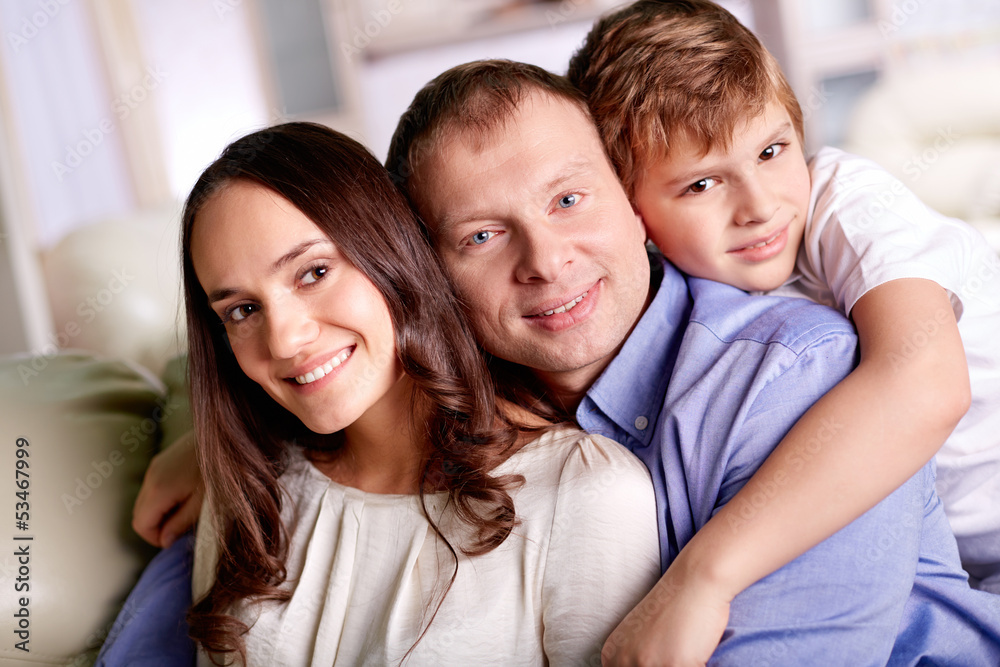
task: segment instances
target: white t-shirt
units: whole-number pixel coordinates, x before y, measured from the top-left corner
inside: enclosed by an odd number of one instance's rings
[[[541,435],[494,471],[524,475],[526,483],[511,493],[520,524],[501,546],[477,558],[462,555],[456,535],[469,533],[444,506],[447,494],[426,496],[427,508],[456,548],[460,560],[456,578],[428,630],[407,659],[407,665],[599,665],[601,645],[613,629],[658,580],[660,559],[654,496],[648,471],[636,457],[611,440],[566,429]],[[454,568],[454,559],[423,516],[417,495],[370,494],[332,481],[311,464],[297,447],[280,482],[290,495],[281,513],[291,539],[284,587],[293,593],[290,602],[241,605],[236,616],[253,627],[245,637],[250,665],[396,665],[418,638]],[[217,562],[211,525],[204,507],[196,547],[193,586],[196,601],[211,587]],[[199,665],[209,665],[208,657],[200,651]]]
[[[874,287],[898,278],[922,278],[934,281],[948,291],[968,360],[972,393],[971,408],[937,455],[938,475],[937,485],[966,565],[975,577],[996,576],[995,584],[1000,587],[1000,259],[978,231],[963,222],[938,213],[925,206],[903,183],[872,162],[830,147],[821,149],[809,163],[812,182],[810,211],[792,279],[770,294],[806,297],[849,313],[859,298]],[[901,341],[900,354],[905,355],[926,342],[936,323],[928,321],[925,332],[915,332],[911,340]]]

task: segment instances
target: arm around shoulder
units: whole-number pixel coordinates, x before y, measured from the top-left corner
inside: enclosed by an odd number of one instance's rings
[[[929,476],[925,471],[910,478],[881,502],[788,564],[751,585],[733,599],[729,624],[711,664],[739,665],[768,660],[798,664],[822,664],[835,654],[845,664],[883,664],[888,659],[903,611],[911,593],[920,553],[919,547]],[[755,471],[764,497],[794,489],[825,461],[835,461],[851,450],[853,438],[847,435],[858,420],[856,412],[838,412],[826,421],[810,422],[800,418],[823,391],[836,386],[851,367],[838,342],[825,340],[812,344],[798,359],[754,399],[754,417],[740,426],[748,442],[740,449],[752,452],[754,439],[766,441],[756,455],[761,459],[796,419],[796,429],[807,428],[804,447],[767,459],[771,465]],[[873,465],[871,450],[856,452],[846,482],[824,487],[820,503],[804,516],[793,507],[808,527],[833,518],[828,506],[843,505],[855,490],[851,485]],[[750,499],[741,504],[739,496],[726,504],[731,520],[726,523],[736,535],[757,529],[757,523],[772,522],[777,511],[769,505],[758,507]],[[720,500],[724,502],[744,485],[737,482]],[[786,513],[785,520],[794,525],[795,518]],[[746,473],[737,472],[732,477],[746,479]],[[816,368],[826,369],[821,377],[816,375]],[[767,406],[780,405],[780,410],[769,410]]]

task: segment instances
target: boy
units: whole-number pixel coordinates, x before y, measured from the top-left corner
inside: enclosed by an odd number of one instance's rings
[[[653,241],[682,271],[760,293],[802,296],[836,307],[853,319],[862,344],[859,368],[806,413],[737,497],[695,536],[672,566],[702,573],[692,579],[711,582],[718,599],[728,599],[824,539],[884,498],[938,451],[938,485],[966,568],[979,588],[1000,593],[1000,392],[1000,350],[994,340],[1000,328],[1000,261],[974,229],[926,208],[905,187],[874,164],[826,147],[807,164],[803,155],[801,110],[777,63],[756,38],[728,12],[707,0],[672,2],[642,0],[599,21],[570,63],[569,77],[585,93],[609,154]],[[660,642],[653,655],[683,655],[687,649],[666,639],[698,636],[669,625],[697,625],[698,612],[665,604],[641,623],[616,631],[620,643]],[[685,655],[704,655],[705,645]]]

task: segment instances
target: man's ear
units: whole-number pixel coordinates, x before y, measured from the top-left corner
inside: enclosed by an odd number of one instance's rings
[[[643,237],[643,243],[646,243],[649,239],[646,227],[643,218],[633,203],[632,207],[634,214],[636,218],[637,224],[639,224]]]

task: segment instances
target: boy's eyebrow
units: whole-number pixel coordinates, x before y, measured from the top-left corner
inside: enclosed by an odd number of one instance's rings
[[[792,131],[793,130],[791,122],[785,121],[774,130],[762,144],[763,147],[767,147],[780,137]]]
[[[685,171],[673,178],[663,183],[660,187],[671,188],[683,184],[689,184],[697,179],[704,173],[711,170],[711,166],[707,167],[699,165]],[[760,143],[761,148],[765,148],[773,143],[782,136],[794,131],[792,125],[789,121],[784,121]]]
[[[704,173],[711,170],[711,167],[706,167],[700,164],[689,169],[662,183],[660,187],[667,189],[682,185],[689,185],[697,179],[701,178]]]

